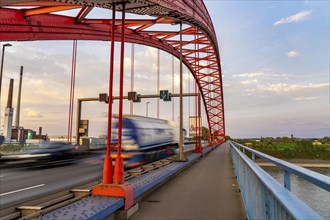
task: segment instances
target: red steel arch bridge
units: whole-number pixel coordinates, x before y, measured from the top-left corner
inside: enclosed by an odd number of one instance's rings
[[[113,35],[115,41],[120,41],[121,37],[120,29],[124,30],[125,42],[135,43],[154,47],[165,51],[179,58],[182,53],[182,61],[191,72],[198,86],[204,105],[210,133],[219,139],[223,139],[225,135],[223,90],[219,50],[215,31],[209,14],[202,0],[86,0],[1,0],[0,6],[0,41],[21,41],[44,40],[104,40],[109,41]],[[112,10],[123,11],[124,6],[127,13],[152,16],[146,18],[124,19],[96,19],[88,18],[88,14],[96,7]],[[184,29],[180,31],[173,31],[171,24],[179,22],[184,25]],[[78,11],[75,16],[67,16],[55,13],[70,10]],[[114,32],[110,27],[115,25]],[[178,39],[181,33],[182,40]],[[180,51],[180,41],[182,46]]]

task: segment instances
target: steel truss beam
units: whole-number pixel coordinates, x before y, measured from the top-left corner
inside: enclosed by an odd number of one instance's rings
[[[180,42],[178,38],[180,32],[171,30],[153,30],[153,26],[163,24],[168,26],[173,23],[181,22],[189,26],[182,31],[183,37],[189,38],[182,41],[183,62],[192,73],[201,93],[209,124],[209,129],[212,135],[224,138],[225,134],[223,93],[220,59],[217,40],[211,19],[202,0],[126,0],[126,11],[130,13],[155,16],[157,19],[127,19],[125,23],[125,41],[159,48],[177,57],[180,55]],[[1,0],[0,6],[11,6],[10,8],[0,7],[0,41],[10,41],[15,40],[19,41],[40,40],[110,40],[112,19],[87,19],[89,12],[95,7],[111,9],[114,2],[118,3],[117,10],[121,10],[121,0],[111,0],[107,1],[99,0],[77,0],[73,1],[49,0],[32,1],[28,0]],[[76,17],[51,14],[53,12],[81,8]],[[121,19],[115,20],[116,29],[114,34],[116,42],[120,40]],[[190,38],[195,34],[199,36],[196,40]],[[199,44],[198,49],[194,49],[194,44]],[[195,58],[194,53],[200,54]],[[22,6],[31,6],[26,9]]]

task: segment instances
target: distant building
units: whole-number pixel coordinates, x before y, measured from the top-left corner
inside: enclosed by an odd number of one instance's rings
[[[251,143],[245,143],[245,146],[250,147],[254,145]]]

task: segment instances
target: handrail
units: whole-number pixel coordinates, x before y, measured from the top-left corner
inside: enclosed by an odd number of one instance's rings
[[[282,219],[323,219],[320,215],[287,189],[284,188],[265,171],[239,149],[241,147],[243,151],[247,150],[259,156],[260,155],[274,162],[281,164],[286,168],[289,163],[282,163],[283,161],[251,149],[239,144],[228,141],[232,155],[235,170],[240,187],[248,219],[264,218],[271,219],[281,218]],[[302,171],[300,170],[296,172],[300,173]]]
[[[321,174],[316,172],[285,161],[279,159],[263,153],[247,147],[241,144],[234,142],[228,141],[231,143],[235,146],[237,146],[252,153],[252,158],[256,157],[253,155],[255,155],[265,160],[274,164],[290,174],[294,174],[300,177],[329,192],[330,192],[330,177]],[[286,186],[286,188],[290,188],[290,186]]]

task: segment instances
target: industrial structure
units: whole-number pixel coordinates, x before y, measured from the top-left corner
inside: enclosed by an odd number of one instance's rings
[[[8,94],[7,105],[5,109],[4,126],[4,138],[5,136],[4,142],[6,143],[10,143],[11,141],[12,126],[13,116],[13,112],[12,101],[13,95],[14,79],[10,79],[9,91]]]
[[[9,89],[8,93],[7,104],[5,109],[4,120],[4,125],[3,134],[0,139],[0,144],[4,143],[5,144],[9,144],[13,143],[18,144],[22,144],[26,143],[26,140],[36,139],[39,140],[46,140],[48,139],[47,135],[42,135],[42,129],[43,128],[39,127],[39,133],[31,129],[26,129],[20,125],[20,112],[22,87],[23,73],[23,66],[20,67],[20,75],[18,93],[16,111],[14,115],[13,101],[14,79],[10,79]],[[13,118],[15,116],[14,126],[13,124]]]

